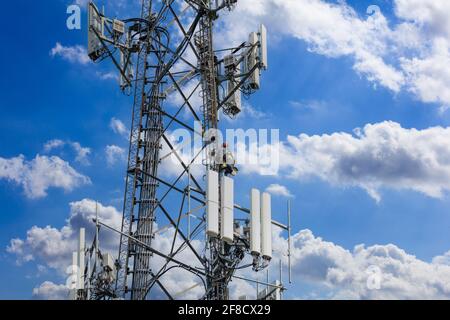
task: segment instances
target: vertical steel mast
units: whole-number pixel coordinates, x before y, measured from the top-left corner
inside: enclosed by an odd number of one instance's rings
[[[202,108],[203,116],[203,122],[204,130],[217,129],[218,125],[218,107],[217,68],[215,58],[213,39],[213,22],[215,18],[215,14],[211,11],[212,7],[212,1],[208,0],[205,0],[206,12],[200,20],[199,29],[195,37],[195,43],[199,52],[199,61],[198,61],[201,77],[201,95],[203,98],[203,104]]]
[[[154,29],[154,18],[151,13],[152,7],[152,0],[142,0],[141,16],[143,23],[138,25],[138,31],[142,38],[138,50],[136,68],[136,79],[134,87],[134,102],[132,112],[132,120],[125,192],[122,225],[122,232],[134,237],[151,246],[152,237],[153,215],[156,200],[155,196],[157,183],[145,173],[150,172],[156,177],[157,165],[159,159],[160,139],[162,128],[161,114],[157,111],[159,102],[158,86],[153,87],[151,95],[147,96],[148,89],[147,72],[151,63],[150,59],[152,33]],[[149,261],[151,257],[151,253],[141,246],[135,246],[130,242],[128,237],[122,235],[120,240],[119,255],[118,259],[120,266],[116,286],[116,292],[119,297],[124,297],[128,292],[129,275],[132,275],[131,299],[141,299],[144,290],[143,285],[149,277]]]
[[[214,51],[213,32],[213,27],[214,21],[217,17],[214,6],[218,1],[206,0],[205,4],[208,13],[202,16],[199,26],[199,30],[196,35],[195,40],[199,53],[199,58],[198,62],[200,71],[201,85],[201,95],[203,99],[202,111],[203,115],[203,123],[204,131],[218,129],[218,107],[219,103],[218,98],[218,87],[217,83],[219,74],[218,73],[217,58]],[[209,241],[210,256],[208,261],[207,292],[207,299],[214,300],[228,300],[227,286],[229,279],[225,275],[225,271],[222,264],[219,261],[223,243],[219,238],[210,238]],[[208,170],[219,171],[219,167],[210,158],[214,148],[214,144],[205,146],[205,157],[203,160]],[[212,141],[205,141],[206,144]],[[221,177],[219,173],[219,182]],[[220,219],[219,221],[219,230],[220,228]]]

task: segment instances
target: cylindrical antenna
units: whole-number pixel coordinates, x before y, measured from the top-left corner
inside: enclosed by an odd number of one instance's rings
[[[291,284],[292,283],[291,278],[291,202],[292,201],[288,200],[288,213],[287,211],[288,217],[288,276],[289,284]]]

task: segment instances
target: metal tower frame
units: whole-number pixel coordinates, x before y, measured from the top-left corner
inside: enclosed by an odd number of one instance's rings
[[[205,289],[204,300],[225,300],[229,298],[228,285],[248,249],[248,241],[239,238],[233,246],[217,238],[209,238],[205,243],[206,249],[201,251],[192,244],[192,240],[201,235],[205,227],[205,217],[198,217],[199,223],[191,228],[191,217],[206,206],[205,193],[201,183],[203,177],[195,177],[190,168],[200,156],[206,169],[221,172],[221,167],[210,160],[211,149],[214,145],[214,139],[205,139],[205,133],[210,129],[217,129],[220,110],[229,115],[228,102],[238,90],[249,95],[255,88],[247,85],[248,80],[262,65],[257,63],[249,70],[226,76],[219,73],[224,61],[219,59],[217,53],[227,51],[231,54],[243,53],[240,57],[240,63],[246,59],[246,53],[256,49],[257,43],[250,44],[244,43],[237,47],[218,51],[214,49],[213,36],[214,23],[222,10],[234,8],[238,0],[184,0],[180,6],[175,0],[142,0],[141,17],[121,21],[106,18],[103,14],[90,7],[89,32],[95,35],[96,39],[90,39],[90,57],[96,62],[110,57],[120,73],[122,90],[133,90],[134,101],[132,109],[132,117],[122,224],[121,230],[114,230],[120,233],[119,255],[116,263],[117,273],[114,292],[109,298],[141,300],[148,298],[156,285],[170,300],[175,297],[164,286],[161,279],[166,273],[175,268],[181,268],[199,277]],[[204,138],[202,149],[186,164],[168,136],[168,131],[176,125]],[[177,158],[182,172],[173,182],[165,180],[158,170],[161,160],[168,156],[161,156],[162,143],[167,144],[171,154]],[[162,228],[155,230],[156,221],[165,221],[175,230],[169,253],[164,253],[155,249],[153,243],[155,237]],[[164,102],[171,93],[177,93],[184,101],[176,113],[170,113],[164,106]],[[224,81],[235,81],[234,88],[221,97],[219,89]],[[187,248],[197,261],[184,262],[176,257]],[[185,120],[186,110],[193,120],[203,123],[200,133]],[[203,104],[197,111],[190,101],[199,89]],[[179,210],[169,208],[168,201],[174,198],[180,199]],[[151,261],[156,255],[165,261],[160,268],[155,268]],[[193,90],[186,90],[185,85],[194,79],[199,81]],[[235,204],[235,209],[247,213],[251,211]],[[102,22],[101,27],[93,27],[95,19]],[[253,268],[267,267],[255,261]],[[135,57],[135,73],[131,72],[133,57]],[[191,209],[191,201],[199,204],[195,209]],[[275,223],[287,231],[291,227]],[[188,52],[197,62],[187,58]],[[272,287],[284,290],[283,285]],[[113,229],[97,220],[98,224]],[[182,225],[187,218],[187,228]],[[184,15],[190,15],[185,21]],[[122,57],[116,58],[118,52]]]

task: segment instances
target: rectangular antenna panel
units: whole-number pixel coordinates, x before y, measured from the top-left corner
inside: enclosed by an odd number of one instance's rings
[[[113,31],[117,33],[118,34],[123,35],[125,32],[125,23],[122,21],[115,19],[113,21]]]
[[[224,176],[221,182],[221,237],[225,242],[232,243],[234,239],[234,181],[232,178]]]
[[[257,65],[258,61],[258,37],[257,33],[253,32],[250,34],[249,41],[249,45],[253,47],[252,48],[249,53],[247,60],[247,72],[249,72]],[[253,89],[258,90],[260,87],[260,69],[256,68],[252,73],[249,79],[249,86]]]
[[[102,37],[104,33],[104,20],[100,15],[98,10],[96,6],[91,2],[89,3],[88,20],[89,25],[88,26],[88,54],[90,58],[94,61],[100,58],[102,53],[104,49],[102,44],[97,34]]]
[[[238,114],[242,111],[242,105],[241,92],[238,88],[228,100],[227,102],[228,108],[231,114],[234,116]],[[236,85],[234,81],[229,80],[227,88],[229,93],[231,93],[236,87]]]
[[[261,252],[264,258],[271,259],[272,257],[272,224],[271,201],[271,197],[269,193],[263,193],[261,199]]]
[[[250,250],[252,254],[260,255],[261,251],[261,208],[260,191],[256,189],[252,189],[251,191],[250,226]]]
[[[224,57],[224,66],[226,69],[231,68],[235,68],[236,64],[236,57],[232,54],[231,54]]]
[[[120,73],[119,81],[121,89],[127,87],[128,83],[127,82],[123,75]],[[122,51],[120,51],[120,66],[122,70],[124,70],[125,64],[125,60],[124,55]]]
[[[209,169],[207,172],[207,187],[206,194],[207,200],[206,207],[207,229],[207,235],[211,237],[217,237],[219,234],[219,182],[218,173]]]
[[[266,27],[262,24],[260,27],[260,33],[259,31],[260,41],[260,59],[262,66],[263,69],[267,70],[268,66],[268,54],[267,35],[267,31]]]
[[[134,76],[133,66],[130,59],[127,66],[126,63],[127,65],[126,58],[122,50],[120,52],[120,66],[123,71],[130,82],[133,80]],[[123,89],[127,88],[127,87],[131,86],[131,85],[124,76],[123,76],[121,72],[119,78],[120,87]]]

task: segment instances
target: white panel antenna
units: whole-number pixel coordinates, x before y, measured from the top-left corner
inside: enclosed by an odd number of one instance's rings
[[[258,37],[257,33],[253,32],[250,34],[249,41],[249,45],[253,47],[252,48],[249,53],[249,55],[247,59],[247,72],[249,72],[257,65],[258,61]],[[260,69],[256,68],[252,73],[250,77],[249,84],[249,86],[253,89],[258,90],[260,87]]]
[[[126,80],[122,74],[121,72],[119,80],[120,82],[120,86],[123,90],[123,88],[127,87],[128,84]],[[125,60],[123,52],[121,50],[120,55],[120,67],[123,69],[125,65]]]
[[[260,191],[256,189],[252,189],[251,192],[250,225],[250,250],[253,255],[260,255],[261,251],[261,208]]]
[[[227,103],[227,110],[229,110],[229,113],[234,116],[238,114],[242,111],[242,103],[241,92],[238,88],[228,100]],[[228,92],[230,93],[234,90],[235,90],[237,84],[233,80],[229,80],[228,83]],[[238,66],[237,69],[239,73],[240,68]]]
[[[217,237],[219,234],[219,180],[218,173],[209,169],[207,172],[207,189],[206,196],[207,200],[206,207],[207,229],[207,235],[210,237]]]
[[[221,181],[221,237],[225,242],[232,243],[234,239],[234,181],[231,177],[224,176]]]
[[[100,15],[97,7],[93,3],[89,3],[88,18],[88,24],[89,22],[88,31],[88,54],[90,58],[94,61],[100,58],[103,52],[103,45],[100,40],[98,36],[103,36],[104,32],[104,20]]]
[[[237,59],[236,58],[233,54],[231,54],[224,57],[224,68],[227,69],[234,69],[236,66]]]
[[[261,199],[261,252],[264,258],[268,260],[272,259],[272,224],[271,201],[271,197],[269,193],[263,193]]]
[[[259,35],[260,41],[260,61],[263,69],[267,71],[268,65],[268,54],[267,35],[267,31],[266,27],[262,24],[260,27]]]
[[[119,77],[120,86],[122,90],[130,86],[130,82],[134,77],[133,64],[129,60],[127,67],[126,64],[125,57],[122,51],[120,53],[120,66],[123,71],[128,79],[128,81],[120,72],[120,79]]]

